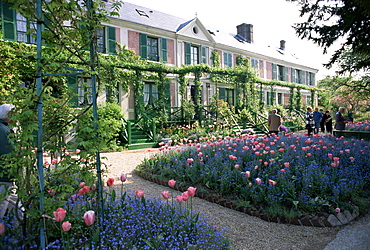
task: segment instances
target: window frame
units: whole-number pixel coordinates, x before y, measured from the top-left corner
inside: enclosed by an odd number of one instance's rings
[[[224,68],[233,67],[233,59],[232,61],[233,54],[230,52],[228,52],[224,51],[223,55],[224,59],[223,57],[223,62]]]

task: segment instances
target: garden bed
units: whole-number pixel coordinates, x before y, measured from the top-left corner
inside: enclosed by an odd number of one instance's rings
[[[163,184],[170,179],[175,179],[184,186],[193,186],[198,188],[198,197],[271,221],[301,225],[320,226],[335,226],[345,224],[357,217],[361,213],[366,213],[369,208],[370,193],[369,188],[370,167],[366,159],[369,152],[368,144],[364,141],[354,139],[350,140],[328,136],[301,137],[288,134],[282,137],[254,136],[242,136],[235,138],[227,137],[223,139],[213,140],[206,139],[199,143],[188,143],[186,147],[163,148],[161,153],[147,160],[137,168],[136,173],[145,178]]]

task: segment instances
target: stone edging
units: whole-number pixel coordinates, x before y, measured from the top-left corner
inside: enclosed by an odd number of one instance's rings
[[[216,196],[202,193],[198,193],[196,192],[195,196],[213,203],[215,203],[228,208],[253,216],[258,217],[263,220],[271,222],[287,224],[306,226],[323,227],[332,227],[346,225],[351,221],[355,219],[360,215],[358,206],[356,207],[352,213],[347,210],[340,212],[335,215],[331,213],[327,218],[315,216],[314,218],[310,219],[308,217],[304,216],[300,218],[295,218],[289,221],[282,217],[281,218],[275,217],[269,217],[259,211],[254,211],[250,208],[241,206],[237,206],[236,204]],[[135,170],[134,171],[135,174],[146,180],[151,181],[164,186],[169,187],[166,181],[160,179],[147,174],[141,173]],[[188,189],[185,187],[177,184],[172,188],[181,192],[184,192]]]

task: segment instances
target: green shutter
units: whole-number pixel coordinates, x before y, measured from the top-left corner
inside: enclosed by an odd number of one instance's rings
[[[141,59],[146,60],[148,56],[147,45],[147,34],[141,33],[140,34],[140,55]]]
[[[310,73],[311,75],[311,85],[314,85],[315,83],[315,73]]]
[[[70,93],[71,98],[70,101],[72,103],[72,107],[78,107],[78,80],[77,76],[67,76],[67,83]]]
[[[219,91],[219,99],[221,99],[225,100],[226,96],[226,89],[225,88],[221,88],[220,86]]]
[[[171,107],[171,83],[169,82],[165,82],[164,85],[165,101],[165,105],[166,109],[170,109]]]
[[[107,26],[108,40],[108,53],[111,54],[115,55],[116,53],[116,28],[114,27]]]
[[[186,42],[185,43],[185,63],[186,65],[190,65],[191,63],[191,44]]]
[[[277,80],[277,65],[276,64],[272,64],[272,80]]]
[[[206,48],[207,47],[202,46],[201,49],[201,63],[203,63],[207,64]]]
[[[159,39],[161,40],[161,60],[163,63],[167,63],[168,61],[168,53],[167,44],[167,40],[168,39],[164,38]]]
[[[305,77],[306,79],[305,74],[306,72],[305,71],[301,71],[301,84],[306,84],[306,80]]]
[[[1,6],[2,13],[0,13],[2,18],[2,28],[3,38],[6,40],[16,41],[17,40],[16,31],[16,14],[15,10],[11,9],[10,10],[11,5],[4,3],[0,2]]]
[[[291,82],[294,83],[296,82],[295,75],[295,69],[293,68],[291,68]]]
[[[288,74],[289,70],[288,72],[288,67],[284,67],[285,74],[284,75],[284,81],[288,82],[289,80],[289,72]]]

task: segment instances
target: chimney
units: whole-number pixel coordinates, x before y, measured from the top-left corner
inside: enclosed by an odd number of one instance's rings
[[[287,41],[283,40],[280,40],[280,48],[281,50],[285,50],[285,42]]]
[[[247,42],[252,43],[253,43],[253,26],[252,24],[248,24],[244,23],[237,26],[237,34],[241,36],[247,40]]]

